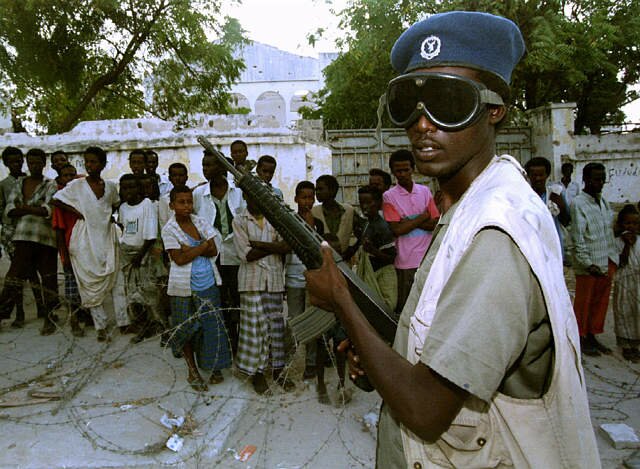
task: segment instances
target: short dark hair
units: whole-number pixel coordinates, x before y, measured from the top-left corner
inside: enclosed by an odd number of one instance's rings
[[[583,169],[582,177],[583,181],[587,178],[590,177],[593,171],[598,170],[606,171],[606,170],[605,166],[601,163],[596,162],[592,162],[585,165]]]
[[[269,155],[263,155],[258,159],[257,166],[259,166],[265,163],[269,163],[275,165],[273,166],[277,166],[277,162],[275,158],[273,156]]]
[[[131,159],[134,155],[138,155],[142,156],[145,160],[146,162],[146,157],[145,150],[141,149],[133,149],[129,154],[129,155],[128,159],[131,160]]]
[[[389,167],[392,172],[393,170],[393,163],[397,162],[406,161],[410,162],[412,168],[415,168],[415,160],[412,152],[406,149],[395,150],[390,156],[389,159]]]
[[[638,215],[639,213],[637,208],[632,204],[625,204],[618,214],[617,219],[617,224],[620,225],[626,215]]]
[[[315,186],[311,181],[305,180],[304,181],[300,181],[296,186],[295,191],[295,196],[298,196],[301,191],[305,189],[309,189],[313,191],[315,191]]]
[[[175,162],[168,166],[168,172],[170,173],[173,168],[173,170],[177,169],[181,169],[185,171],[188,175],[188,169],[185,164],[184,164],[180,162]]]
[[[230,148],[234,146],[235,145],[239,144],[243,146],[244,146],[245,150],[248,150],[247,144],[244,141],[240,140],[236,140],[231,143]]]
[[[332,191],[334,195],[338,192],[340,186],[338,180],[332,175],[326,174],[318,177],[316,181],[316,186],[321,182],[327,185],[328,188]]]
[[[121,184],[125,182],[130,182],[130,181],[138,183],[140,182],[140,177],[141,176],[130,173],[125,173],[127,174],[124,174],[120,177],[119,182]]]
[[[382,177],[384,185],[387,187],[390,187],[392,183],[392,178],[390,174],[383,170],[379,168],[371,168],[369,171],[369,175],[372,176],[378,176]]]
[[[72,168],[77,175],[77,169],[73,164],[69,163],[65,163],[60,169],[60,174],[64,169],[71,168]]]
[[[383,193],[377,188],[373,186],[369,185],[361,186],[358,190],[358,195],[365,194],[370,194],[374,199],[375,200],[381,203],[382,203],[383,197]]]
[[[32,148],[27,151],[26,155],[27,159],[29,156],[33,156],[41,158],[42,160],[46,162],[47,155],[46,154],[42,149],[36,148]]]
[[[524,168],[527,173],[529,173],[531,167],[544,167],[548,176],[551,174],[551,165],[550,161],[546,158],[542,157],[535,157],[527,161]]]
[[[144,150],[145,159],[149,157],[150,156],[155,156],[156,158],[160,158],[159,157],[158,153],[153,150],[149,149],[145,149],[147,150]]]
[[[57,150],[53,152],[52,151],[51,156],[52,160],[54,156],[60,154],[65,155],[63,156],[68,157],[67,153],[65,151],[61,150]]]
[[[169,196],[170,202],[174,202],[176,197],[177,197],[177,194],[184,193],[192,193],[192,191],[189,187],[185,185],[180,185],[182,186],[174,186],[172,190],[170,191]]]
[[[105,151],[101,148],[96,146],[89,146],[84,152],[85,156],[87,154],[92,154],[96,156],[100,162],[104,165],[106,165],[107,159],[107,155]]]
[[[573,171],[574,167],[572,163],[568,162],[564,162],[561,167],[561,171],[563,171],[566,169],[571,169],[569,170]]]
[[[17,156],[24,157],[23,153],[20,149],[16,147],[8,146],[2,152],[2,159],[4,163],[6,163],[6,159],[10,156]]]

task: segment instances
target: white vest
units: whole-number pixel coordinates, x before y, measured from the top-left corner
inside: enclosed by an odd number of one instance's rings
[[[460,467],[469,468],[502,467],[514,466],[518,468],[599,468],[600,461],[589,413],[584,376],[580,360],[579,337],[575,318],[563,275],[561,249],[551,215],[539,196],[532,191],[523,177],[524,173],[518,162],[508,155],[496,156],[465,192],[452,218],[428,275],[415,312],[410,321],[407,358],[412,364],[418,362],[434,318],[439,297],[453,271],[478,232],[487,227],[497,227],[508,234],[523,254],[540,283],[552,329],[555,351],[553,372],[549,390],[540,399],[518,399],[496,392],[489,404],[473,396],[469,397],[447,431],[433,444],[426,443],[401,424],[405,455],[410,468]]]

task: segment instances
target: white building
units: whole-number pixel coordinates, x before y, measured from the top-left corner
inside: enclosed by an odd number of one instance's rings
[[[271,46],[257,42],[253,42],[239,51],[243,58],[246,65],[238,83],[232,87],[232,95],[235,100],[234,108],[250,109],[249,113],[258,116],[272,116],[284,127],[301,118],[297,112],[300,107],[311,104],[304,101],[305,96],[318,91],[324,86],[324,77],[321,71],[337,57],[338,53],[320,53],[318,58],[302,56],[283,51]]]

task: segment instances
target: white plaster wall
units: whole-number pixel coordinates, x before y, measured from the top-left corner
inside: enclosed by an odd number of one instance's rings
[[[607,181],[603,190],[603,196],[609,201],[615,203],[637,203],[640,199],[640,133],[624,133],[618,134],[576,136],[576,152],[574,166],[574,177],[575,181],[581,181],[583,167],[590,162],[600,162],[605,165],[607,172]]]
[[[108,163],[103,175],[106,179],[115,180],[129,171],[128,156],[131,150],[138,148],[152,149],[159,154],[159,172],[166,174],[169,165],[174,162],[182,162],[190,169],[189,178],[191,184],[202,182],[202,148],[195,139],[201,135],[205,136],[225,154],[229,155],[229,146],[236,138],[247,142],[249,158],[255,159],[264,154],[271,154],[279,163],[272,183],[282,189],[286,202],[293,206],[295,186],[300,180],[314,180],[318,175],[331,172],[331,153],[329,148],[318,142],[306,142],[300,131],[282,127],[272,119],[249,115],[245,116],[202,116],[197,127],[173,131],[173,123],[155,119],[134,119],[82,122],[68,133],[48,136],[30,136],[23,133],[19,134],[9,133],[0,136],[0,148],[15,146],[26,152],[29,148],[41,148],[48,153],[61,149],[69,153],[80,173],[84,171],[82,152],[89,146],[100,146],[108,152]],[[4,178],[8,170],[0,164],[0,178]]]
[[[561,176],[561,162],[573,159],[575,154],[575,140],[573,135],[575,103],[553,103],[528,111],[527,115],[532,131],[533,156],[546,157],[552,164],[551,180],[559,180]]]

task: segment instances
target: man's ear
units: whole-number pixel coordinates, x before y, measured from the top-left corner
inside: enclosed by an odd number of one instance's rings
[[[489,122],[494,125],[497,125],[506,116],[507,110],[503,104],[502,106],[489,106]]]

